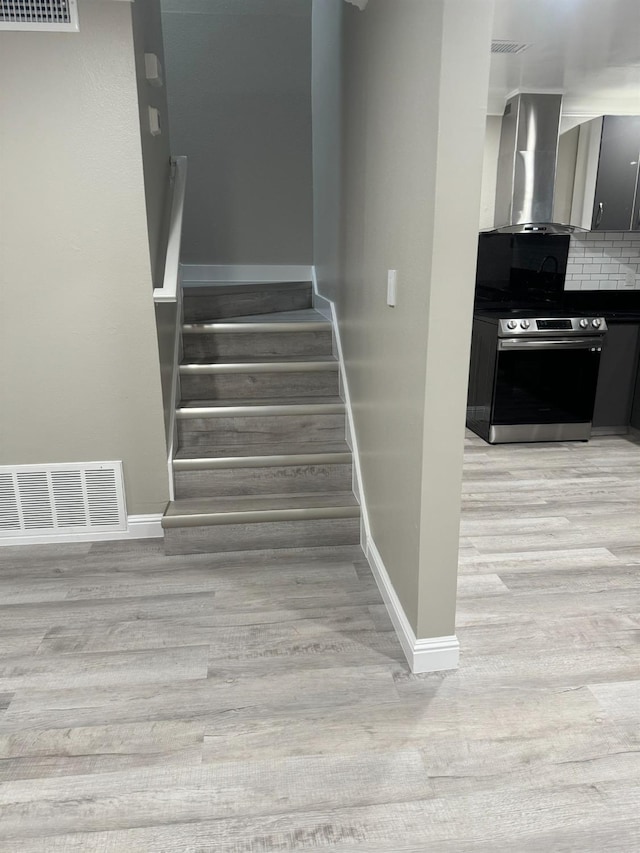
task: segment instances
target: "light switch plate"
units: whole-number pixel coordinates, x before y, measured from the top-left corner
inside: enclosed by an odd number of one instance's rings
[[[387,293],[387,305],[395,308],[397,299],[397,270],[388,270]]]

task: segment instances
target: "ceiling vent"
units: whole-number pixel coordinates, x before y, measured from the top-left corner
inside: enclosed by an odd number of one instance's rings
[[[25,31],[50,31],[75,32],[79,31],[77,0],[0,0],[0,30]]]
[[[508,54],[512,55],[521,53],[528,49],[531,45],[527,43],[522,43],[506,40],[493,40],[491,44],[491,53],[496,54]]]
[[[121,462],[61,464],[9,466],[0,466],[0,538],[74,532],[79,533],[126,530],[126,516]]]

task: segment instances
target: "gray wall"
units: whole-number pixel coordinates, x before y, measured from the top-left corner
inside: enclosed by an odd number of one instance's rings
[[[130,4],[80,0],[80,34],[0,32],[0,272],[0,464],[123,460],[128,513],[160,513],[166,503],[168,491],[160,382],[148,242]]]
[[[312,256],[312,200],[310,66],[311,0],[162,0],[172,151],[189,157],[189,175],[182,258],[187,263],[309,264]]]
[[[417,637],[433,637],[454,634],[462,452],[488,80],[492,10],[491,0],[469,4],[463,0],[403,1],[371,0],[363,13],[337,0],[315,0],[313,60],[315,235],[314,257],[321,292],[336,301],[356,424],[372,536]],[[386,282],[388,269],[398,269],[398,302],[395,308],[386,307]],[[333,42],[343,18],[342,70]]]

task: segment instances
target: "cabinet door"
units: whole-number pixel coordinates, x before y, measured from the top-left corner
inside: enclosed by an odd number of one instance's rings
[[[604,116],[602,135],[591,230],[631,230],[638,177],[638,164],[640,156],[640,116]]]
[[[610,323],[605,338],[599,371],[593,419],[593,427],[615,427],[626,426],[630,423],[632,404],[635,387],[640,339],[640,326],[635,324],[620,324]]]

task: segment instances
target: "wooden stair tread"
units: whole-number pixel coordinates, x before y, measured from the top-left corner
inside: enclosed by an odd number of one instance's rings
[[[221,408],[242,406],[247,407],[274,406],[305,405],[344,405],[344,400],[338,396],[328,397],[287,397],[277,398],[273,397],[265,398],[227,399],[201,400],[182,400],[179,409],[202,408]]]
[[[339,363],[333,355],[321,355],[305,356],[297,355],[259,356],[254,358],[230,356],[217,357],[213,356],[199,357],[189,357],[182,362],[180,367],[184,368],[193,365],[200,367],[211,365],[242,365],[250,368],[255,365],[268,364],[289,364],[293,366],[299,363],[310,363],[331,365],[331,369],[338,369]]]
[[[180,448],[175,455],[175,460],[234,458],[266,456],[301,456],[319,454],[352,453],[346,441],[340,442],[319,442],[246,445],[241,446],[229,445],[203,448],[191,447]]]
[[[165,529],[184,527],[201,527],[222,525],[289,522],[312,523],[317,520],[340,519],[357,519],[360,515],[360,507],[352,492],[337,492],[333,493],[312,493],[281,495],[217,497],[213,498],[183,498],[170,502],[161,521]]]
[[[306,509],[336,506],[360,506],[352,492],[337,492],[333,493],[297,494],[257,496],[244,496],[201,498],[190,498],[180,499],[170,502],[165,515],[170,516],[185,514],[193,514],[249,512],[276,509]]]
[[[196,297],[214,295],[237,295],[252,292],[262,292],[266,293],[284,290],[309,290],[313,287],[310,281],[273,282],[255,281],[231,282],[198,281],[191,280],[183,282],[183,296],[188,297],[192,296]]]
[[[332,330],[330,322],[324,315],[312,308],[287,311],[273,312],[262,314],[233,316],[218,320],[214,320],[209,323],[201,322],[185,323],[182,330],[187,332],[198,331],[206,331],[210,326],[212,332],[219,326],[242,324],[251,324],[256,326],[256,332],[260,331],[259,326],[273,323],[284,324],[313,324],[320,323],[328,331]]]

